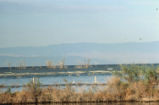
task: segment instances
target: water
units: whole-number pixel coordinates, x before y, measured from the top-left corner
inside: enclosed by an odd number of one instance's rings
[[[40,83],[44,85],[57,84],[65,84],[67,80],[67,83],[92,83],[93,85],[95,76],[96,78],[97,83],[105,83],[109,80],[112,75],[110,74],[101,74],[103,75],[98,74],[96,75],[82,75],[78,76],[72,75],[73,76],[68,75],[62,76],[49,76],[39,77],[39,79]],[[14,85],[24,85],[31,81],[32,79],[32,77],[26,77],[10,78],[4,77],[6,78],[1,78],[0,80],[0,84],[3,85],[9,86]],[[20,90],[23,88],[13,88],[15,89],[11,89],[14,91]]]
[[[65,83],[65,81],[66,79],[68,83],[73,83],[71,82],[80,83],[94,83],[94,77],[96,76],[97,82],[102,83],[106,83],[111,76],[110,74],[99,75],[99,74],[97,75],[93,75],[89,76],[88,75],[74,76],[64,75],[66,76],[51,76],[39,77],[40,82],[43,84],[60,84]],[[1,78],[0,80],[0,84],[7,85],[23,85],[27,83],[31,80],[32,80],[32,77],[20,77],[16,78]]]

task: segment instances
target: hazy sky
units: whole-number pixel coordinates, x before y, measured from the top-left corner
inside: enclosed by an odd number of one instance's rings
[[[30,46],[41,46],[53,44],[67,43],[86,42],[107,43],[130,42],[155,41],[159,41],[159,10],[156,8],[159,8],[159,0],[0,0],[0,47]]]

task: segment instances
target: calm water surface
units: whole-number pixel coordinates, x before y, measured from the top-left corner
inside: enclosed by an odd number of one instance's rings
[[[109,74],[105,74],[99,75],[99,74],[97,75],[88,75],[72,76],[67,75],[63,76],[51,76],[39,77],[39,79],[41,83],[41,84],[45,85],[54,84],[62,84],[66,83],[67,80],[67,83],[94,83],[96,77],[96,81],[99,83],[105,83],[113,76]],[[14,85],[22,85],[26,84],[32,80],[32,77],[18,77],[10,78],[4,77],[6,78],[0,78],[0,84],[3,85],[9,86]],[[14,91],[18,91],[22,89],[22,87],[18,88],[13,88],[10,90]],[[81,88],[85,88],[86,89],[90,87],[84,86]],[[76,88],[75,85],[74,87]],[[2,89],[5,90],[7,89]]]
[[[59,84],[66,83],[65,81],[66,79],[68,83],[94,83],[94,79],[96,78],[96,81],[100,83],[105,83],[109,80],[112,75],[108,74],[103,74],[105,75],[95,75],[87,76],[89,75],[73,76],[53,76],[39,77],[40,82],[43,84]],[[16,78],[1,78],[0,80],[0,84],[7,85],[23,85],[27,83],[32,80],[32,77],[18,77]]]

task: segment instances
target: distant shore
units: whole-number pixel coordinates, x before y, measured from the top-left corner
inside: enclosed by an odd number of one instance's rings
[[[83,65],[65,65],[61,67],[59,66],[54,67],[54,66],[49,67],[45,66],[36,66],[30,67],[32,66],[24,67],[0,67],[0,78],[7,77],[19,77],[36,76],[46,76],[69,75],[77,75],[77,76],[81,75],[85,75],[102,74],[111,74],[116,71],[120,71],[121,69],[121,65],[115,64],[108,64],[106,65],[91,65],[87,66]],[[151,67],[157,68],[159,65],[159,64],[133,64],[134,65],[138,66]],[[131,66],[132,64],[122,64],[126,66]]]

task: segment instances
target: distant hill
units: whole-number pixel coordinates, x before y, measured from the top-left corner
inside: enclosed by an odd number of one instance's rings
[[[27,66],[28,65],[44,65],[47,60],[53,61],[56,65],[60,60],[65,59],[65,64],[79,64],[86,63],[88,58],[89,60],[90,58],[91,64],[111,64],[132,63],[158,63],[159,61],[159,42],[145,42],[141,43],[121,43],[109,44],[89,43],[82,43],[66,44],[52,45],[41,47],[24,47],[0,48],[0,66],[8,66],[8,62],[9,63],[13,66],[18,65],[18,63],[23,62],[25,62]]]

